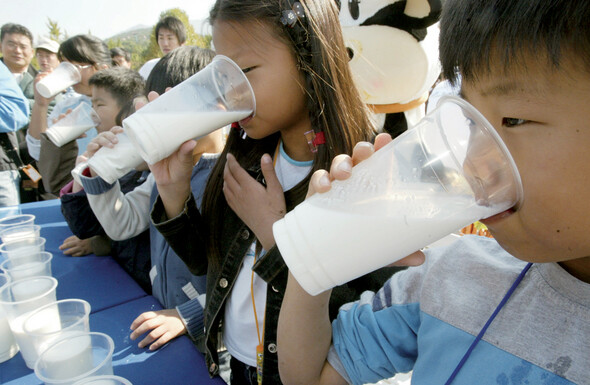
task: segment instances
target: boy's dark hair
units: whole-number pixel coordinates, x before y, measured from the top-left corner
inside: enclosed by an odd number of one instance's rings
[[[110,49],[110,57],[113,58],[117,56],[122,56],[127,62],[131,61],[131,55],[128,51],[121,47],[115,47]],[[113,67],[116,63],[112,63]]]
[[[590,68],[590,1],[584,0],[446,0],[441,17],[440,55],[444,76],[453,82],[457,81],[457,70],[466,80],[476,80],[478,75],[484,75],[490,72],[490,62],[493,60],[505,70],[515,65],[525,66],[525,57],[539,57],[555,68],[559,67],[563,54],[575,55],[577,60],[581,60],[586,69]]]
[[[183,46],[177,48],[170,52],[160,59],[151,72],[146,82],[146,92],[155,91],[160,94],[164,93],[167,87],[173,87],[185,80],[202,69],[211,62],[215,55],[214,51],[193,46]]]
[[[167,29],[173,32],[176,36],[180,45],[186,42],[186,29],[182,21],[177,18],[173,16],[167,16],[158,22],[155,27],[155,37],[157,42],[159,30],[163,28]]]
[[[33,36],[29,29],[22,25],[13,23],[7,23],[2,26],[0,30],[0,41],[3,41],[5,36],[8,34],[18,34],[23,35],[29,38],[32,46],[33,44]]]
[[[107,45],[99,38],[89,35],[77,35],[68,39],[61,43],[58,53],[58,57],[61,61],[65,60],[91,64],[95,66],[102,64],[109,66],[111,65],[111,56]]]
[[[135,71],[121,67],[115,67],[96,72],[89,80],[89,85],[102,88],[109,92],[115,99],[119,107],[123,107],[136,96],[144,94],[145,83],[144,79]]]

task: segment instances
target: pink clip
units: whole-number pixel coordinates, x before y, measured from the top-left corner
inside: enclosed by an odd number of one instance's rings
[[[326,143],[325,142],[324,132],[320,132],[316,133],[312,130],[310,130],[304,133],[304,134],[311,152],[313,153],[317,153],[318,149],[317,148],[318,145]]]

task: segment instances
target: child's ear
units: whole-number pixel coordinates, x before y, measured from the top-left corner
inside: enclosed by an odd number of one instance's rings
[[[103,70],[108,68],[110,67],[106,64],[99,64],[98,67],[99,70]]]

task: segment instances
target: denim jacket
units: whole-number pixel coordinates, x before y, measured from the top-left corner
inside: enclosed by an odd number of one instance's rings
[[[205,314],[206,362],[211,376],[219,374],[219,359],[217,351],[220,345],[220,332],[223,320],[225,303],[238,276],[245,254],[255,239],[255,235],[227,205],[223,214],[225,219],[221,245],[221,253],[224,257],[220,267],[208,262],[205,251],[207,232],[202,230],[205,225],[191,194],[185,203],[184,210],[177,217],[167,220],[161,200],[159,196],[152,210],[152,221],[170,245],[186,264],[191,272],[198,275],[207,274],[207,293]],[[277,351],[277,327],[280,310],[287,283],[288,269],[275,245],[259,259],[253,267],[254,272],[267,282],[267,295],[264,336],[263,384],[280,384]],[[343,304],[357,299],[363,290],[377,290],[397,269],[385,268],[358,279],[348,284],[337,287],[333,290],[330,302],[331,311]],[[300,202],[294,202],[292,190],[284,192],[288,211]],[[331,317],[335,318],[335,311],[331,312]]]

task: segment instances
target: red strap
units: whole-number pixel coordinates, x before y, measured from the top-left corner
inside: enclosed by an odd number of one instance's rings
[[[315,137],[312,142],[315,145],[325,144],[326,143],[324,133],[322,132],[317,132],[315,135]]]

